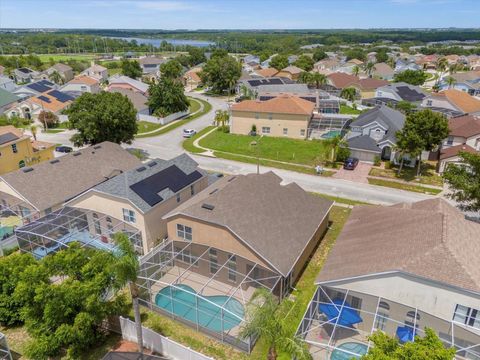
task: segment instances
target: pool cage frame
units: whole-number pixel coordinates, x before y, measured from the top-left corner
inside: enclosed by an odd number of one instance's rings
[[[0,332],[0,360],[13,360],[13,358],[7,342],[6,337],[3,333]]]
[[[238,331],[245,320],[245,311],[243,318],[225,307],[233,298],[242,304],[244,311],[256,289],[263,288],[280,298],[282,293],[282,276],[275,272],[257,263],[235,254],[224,251],[210,246],[185,241],[173,241],[167,239],[140,259],[140,269],[137,282],[140,289],[140,303],[148,308],[185,324],[215,339],[249,353],[255,344],[256,337],[244,339],[238,336]],[[169,287],[169,300],[172,310],[159,307],[155,302],[157,294],[163,289]],[[172,289],[193,295],[195,299],[195,305],[181,301],[177,298],[173,301]],[[200,315],[212,316],[209,322],[215,320],[221,322],[221,331],[216,331],[203,325]],[[187,312],[194,311],[194,319],[190,320],[175,313],[175,302],[188,307]],[[213,315],[202,310],[199,306],[199,301],[207,302],[219,311]],[[229,298],[220,305],[211,301],[208,297],[222,295]],[[187,285],[196,291],[193,293],[181,285]],[[213,250],[216,254],[214,262],[210,255]],[[235,259],[235,268],[232,267],[232,259]],[[235,318],[236,324],[229,321]],[[241,266],[245,271],[239,270]]]
[[[111,251],[115,248],[112,237],[115,233],[122,232],[126,233],[133,244],[136,251],[139,255],[143,255],[143,251],[141,231],[130,225],[122,221],[105,214],[86,209],[70,207],[63,207],[59,209],[20,227],[14,230],[21,251],[30,253],[37,258],[41,258],[51,253],[68,248],[68,244],[72,242],[79,242],[82,247],[88,247]],[[87,240],[82,239],[85,235],[89,236]]]
[[[337,347],[336,341],[349,339],[345,342],[353,341],[357,343],[359,338],[363,338],[363,344],[367,346],[367,352],[373,344],[367,337],[376,331],[381,330],[395,337],[395,332],[385,330],[386,327],[409,327],[414,335],[425,336],[424,327],[430,327],[437,333],[446,347],[456,347],[455,359],[465,359],[480,360],[480,333],[471,332],[464,326],[454,321],[448,321],[422,311],[417,308],[380,297],[354,291],[320,285],[313,296],[297,329],[296,336],[301,337],[310,348],[313,359],[319,359],[315,354],[327,353],[321,359],[329,359],[332,351],[336,350],[354,358],[359,358],[358,354]],[[358,312],[361,317],[371,319],[371,327],[368,321],[367,331],[358,330],[354,327],[348,327],[338,324],[344,310]],[[407,314],[412,314],[408,319],[391,318],[389,312],[382,308],[382,304],[391,304],[392,308],[401,309]],[[325,304],[336,308],[338,315],[329,320],[325,315],[320,313],[319,304]],[[310,338],[317,336],[321,329],[323,334],[329,332],[328,341],[322,342],[314,341]],[[345,329],[351,330],[352,337],[341,337],[341,333]],[[355,297],[360,300],[350,305],[348,298]],[[334,299],[340,297],[341,305],[334,303]],[[370,303],[372,311],[363,310],[365,304],[366,309]]]

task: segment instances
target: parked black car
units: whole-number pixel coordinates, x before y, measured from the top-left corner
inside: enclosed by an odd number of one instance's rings
[[[350,157],[346,159],[344,163],[343,168],[347,170],[354,170],[358,164],[359,163],[359,159],[358,158]]]
[[[69,153],[73,151],[72,147],[66,146],[57,146],[55,149],[55,151],[63,153]]]

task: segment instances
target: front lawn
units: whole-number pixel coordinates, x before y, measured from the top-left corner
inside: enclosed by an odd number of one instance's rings
[[[436,173],[434,165],[426,162],[422,162],[421,176],[417,180],[416,175],[417,169],[404,166],[400,175],[397,175],[398,167],[393,167],[390,169],[372,168],[369,175],[379,177],[385,178],[396,179],[422,184],[443,187],[443,180],[441,176]]]
[[[353,108],[349,106],[344,104],[340,104],[340,114],[353,115],[357,115],[361,113],[363,112],[361,111]]]
[[[215,127],[213,126],[208,126],[197,133],[193,136],[183,141],[183,148],[187,151],[191,152],[192,153],[200,153],[204,152],[204,150],[193,145],[193,142],[197,139],[210,131]]]
[[[257,151],[260,158],[310,166],[314,166],[318,164],[318,157],[320,153],[324,152],[324,143],[320,140],[299,140],[286,138],[270,137],[251,136],[226,133],[219,131],[215,131],[200,141],[200,145],[214,150],[233,154],[257,157]],[[256,141],[258,145],[254,146],[250,145],[252,141]]]
[[[442,191],[441,189],[433,188],[426,187],[412,184],[406,184],[398,182],[378,179],[372,178],[368,178],[369,184],[387,187],[403,190],[434,195],[438,194]]]
[[[137,121],[138,126],[138,130],[137,134],[147,133],[148,132],[156,130],[162,126],[161,124],[154,123],[146,121]]]

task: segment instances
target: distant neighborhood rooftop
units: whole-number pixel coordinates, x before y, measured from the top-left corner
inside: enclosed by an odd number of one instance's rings
[[[310,115],[312,114],[315,107],[315,104],[311,102],[295,96],[282,95],[280,96],[266,101],[250,100],[246,100],[236,104],[231,107],[232,111],[258,112],[265,113],[283,113],[287,114]]]

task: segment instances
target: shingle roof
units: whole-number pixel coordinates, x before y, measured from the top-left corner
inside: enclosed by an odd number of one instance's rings
[[[68,154],[52,161],[48,161],[32,166],[32,171],[24,172],[25,168],[2,175],[0,177],[20,194],[31,204],[39,210],[43,210],[66,201],[121,172],[128,170],[139,165],[140,161],[117,144],[106,142],[94,146],[88,147],[77,152]]]
[[[385,80],[371,78],[361,79],[357,76],[345,73],[340,72],[336,72],[328,75],[327,76],[333,86],[342,89],[351,86],[356,86],[363,90],[369,90],[376,89],[382,86],[389,84],[389,82]]]
[[[144,213],[149,211],[152,207],[136,192],[130,187],[136,184],[143,180],[148,178],[174,165],[186,175],[192,174],[195,171],[199,171],[205,177],[207,172],[198,169],[198,164],[186,154],[183,154],[170,160],[155,159],[146,164],[127,171],[117,176],[94,187],[92,190],[129,200],[133,204]],[[176,194],[169,189],[166,189],[160,193],[163,202]],[[146,170],[139,171],[137,170],[144,168]]]
[[[449,133],[451,136],[455,136],[467,138],[480,134],[480,118],[472,115],[465,115],[463,116],[449,119]]]
[[[68,84],[79,84],[94,85],[99,83],[100,82],[96,79],[92,77],[85,75],[81,75],[77,76],[68,82]]]
[[[117,84],[127,84],[136,89],[144,93],[148,92],[149,85],[140,81],[131,78],[123,75],[115,75],[109,78],[109,87],[114,87],[116,83]]]
[[[264,69],[260,69],[255,71],[255,75],[256,74],[263,77],[271,77],[275,76],[278,72],[278,70],[274,68],[266,68]]]
[[[283,72],[287,72],[291,74],[299,74],[304,71],[304,70],[298,67],[291,65],[286,67],[281,70]]]
[[[0,107],[2,107],[12,103],[16,102],[20,100],[20,97],[6,90],[0,88]]]
[[[59,72],[64,72],[71,71],[74,69],[68,65],[61,63],[55,63],[51,68]]]
[[[446,148],[441,149],[440,154],[440,160],[442,160],[457,156],[460,152],[465,152],[474,154],[478,153],[475,149],[470,146],[466,144],[458,144],[460,145],[453,146]]]
[[[394,74],[394,71],[392,67],[385,63],[376,63],[375,66],[373,73],[380,76],[390,76]]]
[[[461,212],[440,197],[411,204],[403,203],[388,207],[372,206],[357,206],[353,210],[316,281],[321,283],[378,273],[401,271],[424,278],[473,291],[480,292],[480,263],[479,259],[480,245],[478,238],[480,231],[480,224],[466,220]]]
[[[309,101],[294,96],[284,95],[266,101],[248,100],[235,104],[231,107],[231,111],[247,111],[267,113],[283,113],[288,114],[311,115],[313,112],[315,104]]]
[[[448,101],[461,110],[466,113],[471,113],[480,112],[480,100],[477,99],[470,95],[465,92],[459,90],[453,89],[449,89],[441,92],[433,96],[446,98]]]
[[[378,143],[388,140],[396,143],[396,132],[402,129],[404,125],[405,121],[405,116],[404,114],[385,105],[380,106],[375,108],[361,114],[356,118],[352,124],[352,126],[360,126],[362,127],[370,124],[374,122],[377,122],[386,128],[387,128],[387,132],[384,137]]]
[[[329,200],[310,195],[296,184],[281,185],[281,179],[272,172],[260,175],[254,174],[223,178],[183,204],[164,218],[170,218],[178,214],[188,216],[228,228],[258,254],[269,262],[283,275],[287,275],[327,214],[333,203]],[[214,210],[209,210],[202,207],[204,203],[214,206]]]
[[[354,149],[371,151],[379,153],[381,153],[380,149],[377,145],[376,141],[373,139],[368,135],[359,135],[361,136],[352,137],[347,140],[348,146],[350,149]]]
[[[115,88],[115,87],[108,90],[111,92],[116,92],[120,93],[125,96],[127,96],[134,106],[138,113],[144,110],[149,109],[149,107],[147,103],[148,102],[148,98],[140,92],[129,89],[121,88]]]

